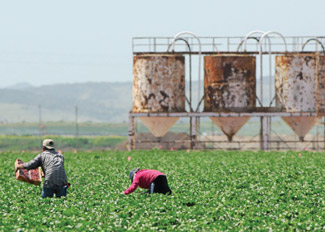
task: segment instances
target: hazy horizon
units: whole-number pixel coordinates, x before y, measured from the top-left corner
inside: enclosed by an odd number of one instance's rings
[[[92,80],[88,81],[72,82],[66,82],[43,84],[38,84],[40,85],[30,83],[28,82],[18,82],[11,85],[0,87],[0,89],[16,88],[17,87],[19,88],[20,86],[25,87],[23,86],[30,87],[36,87],[36,88],[45,86],[58,85],[68,85],[79,84],[96,83],[125,83],[132,82],[132,80],[125,80],[117,81],[119,80],[113,81],[91,81]]]

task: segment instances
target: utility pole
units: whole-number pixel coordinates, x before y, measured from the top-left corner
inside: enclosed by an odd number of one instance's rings
[[[75,106],[75,146],[77,150],[78,146],[78,139],[79,133],[78,118],[78,106]]]
[[[42,148],[42,115],[41,108],[41,104],[38,105],[39,120],[39,134],[41,146]]]
[[[78,118],[78,106],[75,106],[75,135],[77,139],[79,135]]]

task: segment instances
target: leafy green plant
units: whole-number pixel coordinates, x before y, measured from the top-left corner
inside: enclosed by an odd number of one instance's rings
[[[0,212],[1,218],[0,231],[26,230],[31,231],[62,231],[70,229],[84,231],[123,231],[127,229],[135,231],[252,231],[276,231],[309,230],[320,231],[325,230],[325,184],[324,173],[325,157],[323,153],[302,152],[300,157],[297,152],[241,152],[207,151],[163,151],[157,150],[124,152],[118,151],[65,153],[65,166],[69,180],[72,184],[66,199],[41,199],[41,188],[24,183],[15,180],[13,165],[16,158],[26,161],[34,157],[32,153],[0,153]],[[119,194],[129,186],[128,171],[135,167],[155,169],[165,172],[174,195],[169,196],[154,194],[150,196],[143,194],[144,189],[137,189],[132,195]]]

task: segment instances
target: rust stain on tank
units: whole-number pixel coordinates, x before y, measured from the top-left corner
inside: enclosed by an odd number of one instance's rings
[[[244,111],[251,107],[256,107],[256,60],[254,56],[233,54],[231,55],[226,55],[204,56],[204,90],[205,94],[204,101],[204,112],[232,111],[234,110]],[[222,118],[214,117],[209,117],[224,133],[227,137],[229,141],[232,141],[233,137],[238,131],[251,117],[226,117]]]
[[[254,107],[256,104],[256,77],[255,73],[256,67],[256,60],[254,56],[242,55],[218,55],[214,56],[204,56],[204,90],[205,94],[204,103],[204,111],[208,112],[221,111],[228,108],[237,108]]]
[[[133,103],[132,112],[185,112],[185,60],[183,56],[175,55],[140,55],[134,57],[133,64]]]
[[[275,77],[276,99],[276,103],[277,107],[284,109],[288,112],[304,112],[309,111],[313,112],[318,111],[322,112],[325,108],[325,57],[316,53],[304,54],[300,54],[290,54],[283,56],[276,56],[275,63],[276,70]],[[317,119],[314,117],[282,117],[284,121],[288,124],[299,137],[301,141],[307,133],[314,125]]]
[[[275,60],[276,71],[275,78],[276,97],[276,101],[277,107],[283,108],[290,112],[299,111],[314,111],[316,104],[316,82],[317,84],[316,75],[316,61],[317,57],[311,54],[309,55],[301,55],[296,54],[296,55],[281,56],[277,56]]]

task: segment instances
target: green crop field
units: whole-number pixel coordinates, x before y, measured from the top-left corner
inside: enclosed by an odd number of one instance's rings
[[[41,188],[15,180],[14,163],[16,157],[26,161],[34,157],[32,153],[0,153],[0,212],[1,218],[0,231],[65,231],[69,230],[90,231],[124,231],[128,229],[132,231],[279,231],[325,231],[325,157],[324,153],[298,152],[236,152],[214,151],[172,151],[153,150],[125,152],[119,151],[65,153],[65,167],[71,184],[67,199],[41,199]],[[120,193],[130,185],[128,177],[129,170],[135,167],[155,169],[165,172],[174,195],[168,196],[155,194],[151,195],[143,194],[144,189],[137,189],[133,194],[125,196]]]
[[[55,139],[54,140],[56,144],[62,151],[74,149],[81,150],[106,150],[115,148],[118,144],[126,140],[126,137],[116,136],[103,136],[81,137],[74,137],[60,136],[50,135],[41,137],[37,136],[6,136],[0,135],[0,152],[9,151],[36,151],[41,150],[42,146],[42,141],[47,138]]]

